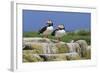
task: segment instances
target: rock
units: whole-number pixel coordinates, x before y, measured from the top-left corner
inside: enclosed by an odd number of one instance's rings
[[[62,53],[68,53],[69,51],[69,47],[65,44],[67,43],[61,42],[57,43],[54,45],[58,48],[58,52],[59,54]]]
[[[60,42],[58,42],[54,40],[54,41],[47,38],[24,38],[23,41],[24,39],[23,45],[24,43],[23,48],[23,62],[30,62],[45,61],[56,61],[71,60],[75,60],[86,59],[90,59],[91,57],[91,47],[86,44],[88,43],[84,40],[80,40],[76,41],[77,42],[72,41],[69,43],[58,41]]]
[[[74,52],[70,53],[68,53],[66,54],[67,58],[67,60],[80,60],[81,58],[78,53]]]
[[[39,44],[35,44],[37,43],[29,45],[29,47],[25,47],[23,50],[31,51],[33,54],[43,54],[45,52],[42,50],[42,46]]]
[[[57,51],[57,47],[54,45],[55,44],[51,42],[50,39],[44,38],[27,38],[29,39],[24,38],[24,46],[23,50],[35,50],[37,52],[35,53],[42,54],[51,54],[58,53]],[[39,51],[40,51],[40,52],[39,53]]]
[[[81,51],[81,56],[84,57],[85,57],[87,48],[88,46],[87,42],[84,40],[79,40],[75,42],[78,43],[80,45]]]
[[[41,55],[39,55],[44,61],[48,61],[48,55],[39,54]]]
[[[54,44],[55,43],[44,43],[43,48],[44,54],[53,54],[58,53],[58,49],[57,48]]]
[[[23,53],[23,62],[32,62],[43,61],[43,59],[37,54],[33,54],[33,51],[31,50],[24,50]]]
[[[67,60],[66,54],[58,54],[58,56],[57,54],[53,60],[54,61],[62,61]]]
[[[88,48],[87,47],[85,58],[87,59],[91,59],[91,47],[89,45]]]
[[[47,43],[51,42],[51,40],[47,38],[33,37],[35,38],[23,38],[23,41],[25,45],[28,44],[30,44],[34,42],[42,42],[40,43],[44,42]]]
[[[67,54],[42,54],[44,55],[39,55],[40,57],[44,59],[44,61],[60,61],[67,60],[66,55]]]
[[[75,42],[71,43],[66,43],[66,45],[67,45],[69,49],[69,53],[76,52],[81,56],[81,49],[78,43],[73,43]]]
[[[39,56],[45,60],[43,61],[58,61],[71,60],[80,60],[81,58],[78,53],[74,52],[73,53],[69,53],[59,54],[47,54],[41,55]]]

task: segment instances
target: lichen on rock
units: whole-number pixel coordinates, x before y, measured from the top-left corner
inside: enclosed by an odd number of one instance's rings
[[[69,49],[67,45],[65,44],[67,43],[63,43],[59,42],[61,43],[56,43],[55,45],[58,49],[58,53],[68,53]]]
[[[38,54],[34,54],[34,51],[32,50],[24,50],[23,53],[23,62],[32,62],[43,61],[42,57],[41,59]]]

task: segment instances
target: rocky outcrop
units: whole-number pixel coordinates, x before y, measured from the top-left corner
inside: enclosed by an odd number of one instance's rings
[[[66,61],[73,60],[77,60],[86,59],[90,59],[91,57],[91,49],[90,47],[86,47],[88,46],[86,42],[84,41],[86,40],[81,40],[81,41],[79,40],[75,42],[68,43],[64,42],[59,42],[55,40],[51,40],[46,38],[39,38],[35,37],[37,38],[24,38],[23,41],[23,62],[31,62],[46,61],[57,61],[68,60]]]

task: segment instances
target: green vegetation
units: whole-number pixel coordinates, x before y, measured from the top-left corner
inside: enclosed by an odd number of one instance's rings
[[[81,40],[86,40],[86,41],[90,46],[90,43],[91,39],[89,38],[91,38],[90,35],[83,36],[81,35],[75,35],[77,34],[73,35],[68,35],[70,34],[63,36],[62,39],[63,42],[70,42],[72,40],[76,40],[74,41]]]
[[[88,44],[89,46],[91,43],[91,32],[90,31],[80,30],[76,32],[67,32],[65,36],[63,36],[61,40],[64,42],[70,42],[72,40],[76,40],[74,41],[81,40],[86,40],[86,41]],[[24,32],[23,35],[23,37],[41,37],[43,36],[37,33],[39,32]],[[53,39],[55,39],[55,37],[50,35],[48,38]]]
[[[39,33],[35,32],[24,32],[23,35],[23,37],[41,37],[41,35]]]

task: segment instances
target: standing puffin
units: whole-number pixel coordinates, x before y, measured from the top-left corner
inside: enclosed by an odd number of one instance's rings
[[[62,40],[61,39],[61,37],[63,37],[66,33],[65,28],[63,24],[61,24],[57,26],[59,27],[52,32],[52,36],[55,36],[58,41]]]
[[[48,38],[48,37],[53,31],[53,22],[50,20],[48,20],[46,24],[48,25],[44,26],[41,30],[40,28],[39,34],[41,34],[47,38]]]

